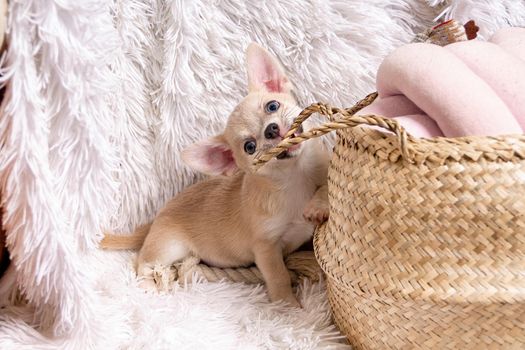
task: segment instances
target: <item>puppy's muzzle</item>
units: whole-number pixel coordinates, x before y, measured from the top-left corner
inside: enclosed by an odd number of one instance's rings
[[[285,159],[293,157],[290,153],[294,151],[300,147],[300,144],[290,147],[288,150],[282,152],[278,155],[275,157],[278,159]],[[303,132],[303,127],[301,124],[297,129],[292,136],[293,137],[295,137]]]

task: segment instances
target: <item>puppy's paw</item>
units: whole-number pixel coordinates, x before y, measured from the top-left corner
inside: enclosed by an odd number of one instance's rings
[[[284,293],[279,296],[271,295],[270,296],[270,300],[273,302],[280,302],[280,301],[284,302],[289,305],[288,306],[301,308],[302,306],[296,297],[293,293]]]
[[[138,286],[148,293],[157,293],[158,291],[158,289],[154,279],[150,278],[141,278],[138,283]]]
[[[328,220],[329,214],[329,209],[328,205],[322,204],[312,201],[306,207],[303,212],[303,217],[308,221],[315,225],[321,224]]]
[[[293,295],[292,295],[289,297],[284,299],[284,300],[289,306],[298,308],[302,308],[302,306],[295,296]]]

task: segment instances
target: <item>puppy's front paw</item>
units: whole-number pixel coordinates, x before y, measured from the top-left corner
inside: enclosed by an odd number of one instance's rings
[[[293,293],[289,293],[289,294],[278,296],[270,296],[270,301],[275,302],[283,301],[287,304],[292,307],[296,307],[301,308],[302,306],[296,297]]]
[[[283,299],[285,302],[289,304],[289,306],[299,308],[303,307],[294,295],[292,295],[287,298]]]
[[[158,292],[158,288],[153,278],[141,278],[139,281],[138,286],[148,293],[154,293]]]
[[[321,224],[327,220],[329,216],[329,210],[328,205],[322,204],[315,202],[310,202],[304,210],[303,213],[303,217],[308,221],[315,225]]]

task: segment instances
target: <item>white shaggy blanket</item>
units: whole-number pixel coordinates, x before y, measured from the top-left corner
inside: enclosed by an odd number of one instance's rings
[[[0,349],[256,349],[260,348],[299,349],[344,348],[331,321],[323,284],[305,284],[298,289],[304,310],[295,310],[267,302],[264,287],[225,283],[200,283],[176,289],[166,295],[147,295],[137,288],[132,267],[132,253],[102,252],[96,249],[103,227],[125,232],[151,219],[164,202],[199,178],[181,163],[179,152],[183,146],[221,129],[230,111],[246,91],[243,51],[250,41],[258,42],[280,57],[296,87],[302,105],[321,100],[337,106],[348,106],[372,90],[376,68],[384,56],[430,24],[439,15],[463,20],[475,18],[484,37],[502,26],[525,26],[525,3],[520,0],[491,1],[487,0],[363,0],[359,1],[327,0],[206,1],[156,0],[11,0],[9,4],[8,33],[9,48],[2,62],[2,80],[8,85],[0,116],[0,187],[7,239],[13,262],[0,287]],[[18,288],[27,303],[15,296]]]

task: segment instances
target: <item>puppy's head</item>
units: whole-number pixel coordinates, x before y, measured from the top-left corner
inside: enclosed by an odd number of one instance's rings
[[[277,145],[288,131],[293,120],[302,111],[297,105],[292,92],[292,85],[278,61],[264,49],[253,43],[248,46],[246,57],[249,93],[237,106],[229,117],[226,127],[223,133],[192,145],[183,151],[183,160],[194,169],[210,175],[230,175],[239,170],[250,171],[252,162],[257,155]],[[297,145],[278,156],[279,161],[277,167],[294,161],[302,152],[301,146]]]

